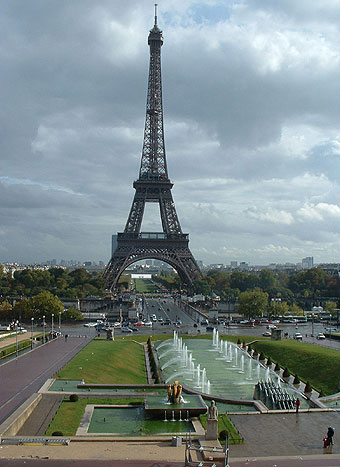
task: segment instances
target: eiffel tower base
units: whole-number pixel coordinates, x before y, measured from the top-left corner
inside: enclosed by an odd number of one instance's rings
[[[183,284],[191,286],[194,279],[201,276],[200,270],[188,246],[188,234],[181,234],[167,235],[163,233],[147,233],[139,234],[119,233],[117,240],[117,247],[110,261],[105,270],[104,275],[107,288],[111,290],[116,288],[119,278],[126,268],[133,263],[146,259],[156,259],[165,262],[174,268],[177,272]]]

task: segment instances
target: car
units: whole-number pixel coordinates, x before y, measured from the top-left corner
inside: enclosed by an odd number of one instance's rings
[[[337,329],[335,328],[325,328],[325,332],[330,333],[338,332],[337,331]]]
[[[262,336],[267,337],[271,337],[271,335],[272,335],[270,331],[265,331],[262,335]]]
[[[144,323],[140,321],[136,323],[135,326],[139,326],[137,327],[143,326]]]
[[[121,328],[122,326],[121,322],[115,322],[113,325],[114,328]]]
[[[163,319],[160,315],[160,317],[158,317],[158,322],[163,323]]]
[[[148,327],[152,327],[153,326],[153,322],[151,321],[145,321],[147,322],[143,322],[143,325]]]
[[[298,332],[294,334],[294,339],[296,340],[300,340],[301,342],[303,337],[302,334]]]
[[[168,317],[164,322],[163,324],[166,325],[171,325],[171,321]]]
[[[322,333],[318,333],[316,337],[316,338],[320,340],[325,339],[325,335]]]
[[[133,333],[133,330],[130,328],[126,327],[122,327],[121,331],[127,333]]]
[[[157,318],[155,314],[153,314],[152,317],[152,321],[155,322],[157,321]]]

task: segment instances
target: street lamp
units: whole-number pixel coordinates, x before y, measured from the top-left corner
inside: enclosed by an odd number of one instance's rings
[[[45,343],[45,325],[46,327],[45,319],[45,315],[43,315],[42,319],[43,317],[43,343]]]
[[[34,317],[31,317],[31,349],[33,349],[33,331]]]
[[[16,329],[16,359],[18,356],[18,321],[17,319],[15,323]]]
[[[60,334],[61,332],[61,312],[59,312],[59,317],[58,330]]]
[[[54,315],[52,312],[51,319],[51,337],[53,340],[54,328]]]

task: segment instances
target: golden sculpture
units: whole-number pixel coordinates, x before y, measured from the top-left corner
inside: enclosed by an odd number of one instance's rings
[[[178,381],[175,381],[172,386],[170,384],[168,387],[168,401],[174,404],[178,404],[181,400],[182,389],[182,385],[180,385]]]

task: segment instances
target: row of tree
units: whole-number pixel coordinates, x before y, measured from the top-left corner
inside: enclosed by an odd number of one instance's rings
[[[62,321],[82,320],[83,316],[81,312],[77,311],[73,306],[64,311],[64,306],[58,297],[45,290],[32,298],[25,298],[12,304],[5,300],[0,305],[0,323],[5,323],[16,321],[22,322],[29,321],[33,318],[35,323],[44,322],[42,321],[50,322],[53,314],[56,323],[59,321],[59,316]]]
[[[72,271],[60,268],[52,268],[48,270],[28,269],[15,271],[13,277],[10,273],[5,274],[2,265],[0,265],[0,296],[7,297],[23,296],[28,297],[32,297],[44,291],[48,291],[60,297],[67,298],[82,298],[88,296],[102,297],[105,293],[105,286],[101,273],[89,273],[83,267]]]

